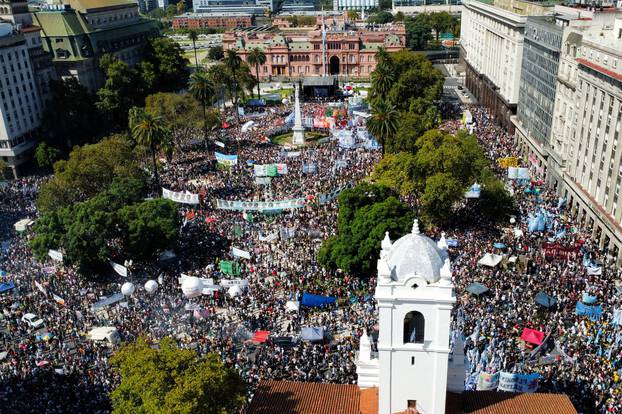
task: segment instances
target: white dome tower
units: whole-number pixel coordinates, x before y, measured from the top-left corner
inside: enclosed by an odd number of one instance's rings
[[[379,363],[379,414],[390,414],[403,411],[411,407],[425,414],[444,414],[445,408],[450,331],[450,314],[456,300],[452,281],[450,264],[445,250],[439,248],[434,241],[420,233],[417,220],[414,220],[413,231],[392,243],[387,239],[382,244],[381,257],[378,261],[378,279],[375,295],[379,311],[379,337],[378,341]]]

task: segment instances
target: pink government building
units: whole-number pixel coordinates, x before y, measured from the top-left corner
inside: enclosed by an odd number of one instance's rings
[[[376,66],[375,55],[379,48],[383,47],[390,52],[398,51],[405,48],[405,28],[403,24],[392,24],[375,27],[359,27],[348,24],[344,15],[326,17],[322,25],[322,16],[317,16],[316,27],[291,28],[284,22],[275,21],[276,26],[235,29],[224,34],[223,45],[224,50],[236,49],[245,62],[249,51],[255,48],[261,49],[266,54],[266,63],[258,70],[261,80],[293,78],[328,75],[338,75],[350,78],[368,78]],[[325,27],[326,41],[323,43],[323,27]],[[256,69],[251,66],[254,75]]]

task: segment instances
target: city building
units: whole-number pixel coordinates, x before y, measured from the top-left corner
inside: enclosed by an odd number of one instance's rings
[[[349,27],[346,21],[318,16],[316,27],[287,30],[280,30],[266,27],[236,30],[225,33],[223,39],[223,49],[237,49],[242,59],[246,60],[249,51],[254,48],[260,48],[266,54],[266,64],[261,67],[259,75],[261,79],[299,78],[311,76],[334,75],[356,78],[368,78],[376,66],[375,55],[379,47],[384,47],[390,52],[402,50],[405,46],[405,27],[401,24],[394,24],[372,29]]]
[[[104,78],[99,66],[99,58],[105,54],[111,54],[131,65],[138,63],[142,58],[146,44],[150,38],[160,35],[157,22],[140,17],[137,4],[131,0],[63,0],[63,3],[51,4],[32,14],[34,23],[41,28],[41,36],[44,50],[53,54],[53,60],[57,73],[62,77],[72,76],[91,91],[95,91],[103,84]]]
[[[275,9],[275,2],[271,0],[193,0],[193,11],[196,13],[212,13],[217,14],[240,13],[244,13],[256,16],[269,16]]]
[[[176,16],[172,19],[172,28],[177,30],[180,29],[193,29],[216,28],[225,28],[229,29],[250,27],[254,25],[254,16],[249,13],[235,13],[231,12],[226,14],[216,13],[186,13],[182,15]]]
[[[554,13],[554,2],[532,2],[520,0],[464,0],[461,22],[461,60],[464,61],[466,73],[466,86],[481,103],[491,109],[498,123],[512,132],[511,116],[515,114],[518,102],[525,26],[528,16],[541,16]]]
[[[31,62],[27,38],[16,23],[0,23],[0,157],[12,170],[13,174],[16,178],[20,173],[20,168],[29,158],[36,142],[36,132],[40,126],[43,113],[43,105],[40,99],[34,72]]]
[[[546,173],[564,177],[562,182],[557,183],[558,192],[565,197],[572,212],[577,214],[580,224],[591,229],[594,239],[598,241],[599,247],[608,249],[612,257],[622,260],[622,198],[620,192],[622,185],[622,147],[620,143],[622,130],[622,18],[611,19],[611,13],[606,21],[594,19],[589,26],[570,30],[563,38],[560,69],[558,76],[558,100],[555,106],[553,132],[553,152],[559,154],[560,162],[553,165]]]
[[[378,8],[379,0],[333,0],[333,10],[338,11],[351,10],[360,11]]]
[[[138,0],[138,3],[139,11],[144,14],[149,12],[157,8],[158,8],[158,1],[154,0]]]
[[[527,154],[533,165],[542,173],[546,165],[546,155],[552,128],[553,112],[556,96],[556,88],[563,29],[568,23],[568,19],[560,16],[530,16],[527,20],[525,27],[518,100],[517,115],[512,118],[518,143],[525,144],[524,154]]]
[[[248,409],[248,414],[294,413],[299,414],[395,414],[410,413],[443,414],[481,413],[494,414],[525,412],[536,413],[577,414],[568,396],[560,394],[521,394],[490,391],[466,392],[448,392],[448,378],[451,312],[456,301],[450,263],[446,249],[420,233],[416,219],[411,232],[392,243],[387,234],[381,245],[375,294],[378,312],[378,330],[371,333],[378,336],[376,352],[372,352],[371,340],[365,331],[361,336],[357,361],[358,385],[348,384],[310,383],[286,381],[260,381]],[[465,359],[462,350],[455,349],[454,359]],[[464,364],[458,371],[464,377]]]

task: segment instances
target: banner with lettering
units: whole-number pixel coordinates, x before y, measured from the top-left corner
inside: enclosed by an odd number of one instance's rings
[[[233,256],[238,257],[244,258],[246,259],[250,259],[250,253],[247,251],[241,249],[235,248],[237,247],[232,247],[232,252]]]
[[[500,372],[498,387],[498,391],[516,392],[518,379],[518,374],[505,372]]]
[[[302,208],[306,205],[306,198],[299,198],[297,199],[275,201],[258,202],[252,201],[233,201],[216,199],[216,208],[219,209],[241,211],[267,211],[284,210]]]
[[[479,377],[477,384],[477,391],[493,390],[498,387],[500,374],[499,372],[492,374],[490,373],[480,372]]]
[[[215,152],[215,156],[218,163],[221,164],[229,166],[237,165],[238,163],[238,158],[237,154],[223,154],[219,152]]]
[[[256,177],[275,177],[279,175],[286,175],[288,171],[287,164],[281,163],[277,164],[256,164],[252,167],[254,167],[254,173]]]
[[[187,192],[177,192],[162,188],[162,198],[169,199],[175,202],[187,204],[199,204],[199,195]]]

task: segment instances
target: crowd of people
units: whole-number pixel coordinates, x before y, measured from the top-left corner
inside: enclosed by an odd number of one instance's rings
[[[168,336],[199,353],[216,352],[227,365],[235,368],[249,385],[249,398],[260,379],[356,383],[355,354],[360,336],[377,328],[373,291],[375,274],[363,279],[324,270],[315,259],[322,240],[334,234],[338,212],[336,202],[317,203],[318,196],[361,181],[380,159],[379,151],[341,148],[334,140],[298,149],[274,145],[266,138],[285,123],[286,107],[278,107],[253,117],[255,126],[243,132],[231,114],[221,137],[222,153],[237,154],[237,164],[229,167],[217,166],[203,148],[187,148],[164,165],[161,178],[163,188],[200,194],[200,205],[181,205],[179,213],[185,217],[174,259],[134,268],[128,278],[116,276],[95,283],[79,275],[74,268],[49,259],[42,264],[34,258],[28,246],[29,232],[17,235],[12,223],[26,217],[36,219],[36,191],[45,177],[13,180],[0,187],[0,282],[14,282],[15,288],[0,293],[0,406],[9,412],[106,412],[111,409],[108,394],[120,380],[108,363],[113,350],[85,335],[96,326],[116,326],[123,340],[130,341],[141,335],[156,340]],[[620,380],[622,346],[613,315],[622,300],[617,282],[620,272],[606,252],[591,240],[589,229],[584,229],[575,220],[572,210],[532,172],[532,183],[507,180],[507,170],[494,168],[514,193],[518,211],[513,222],[493,225],[487,217],[470,216],[470,222],[450,229],[439,229],[429,235],[438,237],[441,230],[459,244],[450,248],[458,301],[452,327],[462,334],[468,369],[464,382],[482,372],[540,373],[539,390],[568,393],[581,412],[622,412]],[[182,294],[178,278],[183,275],[211,278],[215,282],[228,278],[219,265],[222,260],[235,261],[240,272],[234,277],[248,280],[248,288],[240,295],[229,295],[226,290],[189,299]],[[512,137],[498,127],[485,109],[469,107],[476,121],[475,132],[492,162],[501,157],[519,156]],[[303,198],[310,201],[305,207],[271,214],[216,209],[214,200],[263,201]],[[338,298],[338,305],[322,309],[289,309],[288,302],[306,292]],[[603,313],[598,320],[575,313],[575,305],[585,292],[602,303]],[[287,173],[259,183],[253,173],[255,164],[287,163]],[[102,299],[120,292],[120,284],[131,281],[139,286],[132,295],[94,312],[92,305]],[[577,259],[545,255],[541,245],[555,239],[558,244],[579,249]],[[330,335],[321,342],[301,341],[299,338],[302,327],[324,327]],[[545,332],[546,340],[535,349],[519,339],[523,327]],[[529,231],[529,216],[546,211],[549,218],[547,230]],[[477,262],[486,253],[498,253],[506,258],[496,267],[484,267]],[[475,297],[466,290],[474,281],[485,285],[490,292]],[[533,300],[540,291],[556,301],[556,306],[544,307]],[[45,325],[34,328],[21,320],[26,313],[34,313]],[[279,340],[258,343],[252,340],[255,331],[262,330]],[[303,108],[306,117],[324,110],[323,104],[305,104]],[[158,289],[152,294],[140,287],[147,279],[158,279]],[[452,132],[462,127],[460,121],[447,119],[441,127]],[[602,268],[598,274],[588,274],[584,256]],[[250,253],[250,259],[232,257],[231,246]],[[538,191],[525,193],[525,188],[538,187]],[[303,166],[316,165],[312,173]]]
[[[174,260],[132,266],[128,279],[117,275],[103,281],[93,282],[76,273],[75,269],[49,259],[43,263],[36,261],[27,245],[31,233],[16,234],[11,225],[24,217],[36,219],[36,189],[44,178],[12,181],[1,189],[2,259],[3,281],[13,281],[15,288],[0,294],[1,323],[0,357],[0,404],[12,412],[29,412],[36,406],[44,412],[107,412],[110,408],[108,394],[120,380],[110,368],[111,349],[104,343],[91,341],[87,334],[93,327],[115,326],[125,342],[143,335],[154,341],[169,335],[177,339],[181,346],[219,354],[228,366],[235,367],[249,386],[249,398],[258,380],[267,378],[346,383],[356,382],[354,357],[359,335],[375,325],[370,297],[374,281],[331,274],[317,264],[316,255],[323,239],[334,233],[337,210],[335,202],[319,203],[316,197],[354,183],[368,175],[379,158],[379,151],[345,150],[333,141],[289,151],[266,141],[265,136],[287,115],[281,108],[254,119],[256,127],[242,133],[241,124],[227,124],[224,152],[238,154],[238,164],[228,167],[217,166],[203,149],[187,148],[165,164],[160,178],[164,188],[200,193],[200,205],[179,205],[184,221]],[[178,279],[182,275],[211,278],[216,282],[233,277],[248,281],[248,289],[238,296],[229,295],[226,290],[188,300],[183,294]],[[263,215],[216,209],[215,198],[248,201],[292,199],[302,197],[311,201],[303,208]],[[293,312],[285,307],[288,300],[298,298],[305,292],[337,297],[340,304],[319,310],[303,307]],[[287,163],[287,174],[271,178],[270,184],[256,184],[252,164]],[[139,286],[133,295],[93,312],[92,304],[120,292],[120,285],[128,280]],[[323,342],[300,341],[302,327],[323,327],[328,334]],[[223,275],[218,266],[221,260],[237,261],[239,275]],[[253,343],[253,333],[259,330],[270,332],[280,342]],[[44,320],[44,326],[33,328],[21,319],[28,312]],[[160,282],[155,293],[150,294],[140,287],[149,278]],[[232,257],[230,246],[250,252],[250,259]],[[318,110],[318,103],[303,107],[306,114]],[[302,172],[305,164],[315,164],[315,170]],[[279,237],[264,239],[273,233]]]

